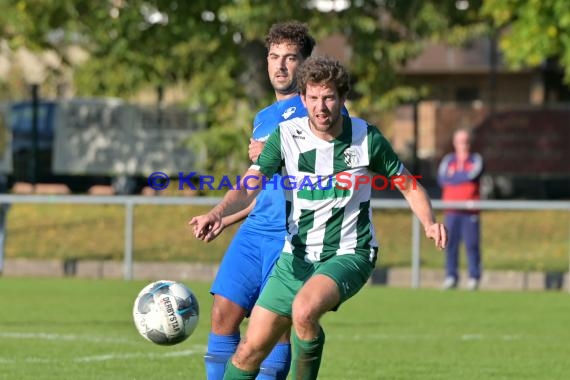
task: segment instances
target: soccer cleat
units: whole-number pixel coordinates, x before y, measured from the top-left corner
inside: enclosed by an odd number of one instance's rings
[[[442,288],[445,290],[453,289],[457,287],[457,281],[455,278],[451,277],[446,277],[445,281],[443,283]]]
[[[479,286],[479,282],[478,279],[472,278],[470,278],[467,283],[467,289],[471,291],[473,291],[477,290]]]

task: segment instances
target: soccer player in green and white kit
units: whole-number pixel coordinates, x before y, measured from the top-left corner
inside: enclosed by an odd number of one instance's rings
[[[298,71],[298,80],[302,100],[308,111],[308,116],[282,122],[268,140],[257,162],[243,176],[244,181],[240,187],[229,191],[221,202],[207,214],[195,217],[191,220],[196,238],[205,240],[220,228],[222,217],[247,207],[268,178],[283,168],[291,182],[283,185],[286,191],[289,236],[265,288],[253,309],[245,338],[241,341],[235,354],[228,363],[224,379],[255,379],[262,361],[286,329],[293,325],[293,344],[292,379],[317,379],[324,343],[324,335],[319,323],[320,317],[328,311],[334,310],[360,290],[367,281],[375,265],[378,246],[371,220],[370,198],[372,177],[377,174],[388,178],[399,176],[400,190],[423,226],[427,237],[434,240],[437,248],[444,249],[447,239],[445,227],[435,221],[429,198],[425,190],[404,167],[388,142],[377,129],[361,119],[345,117],[341,113],[349,88],[349,74],[338,61],[324,57],[314,57],[307,59]],[[340,173],[343,177],[342,186],[335,179]]]

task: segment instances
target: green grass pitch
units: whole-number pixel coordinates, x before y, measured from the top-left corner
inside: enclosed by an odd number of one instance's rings
[[[570,295],[564,292],[478,292],[398,289],[379,287],[367,287],[335,313],[331,313],[322,320],[327,336],[324,357],[319,379],[327,380],[414,379],[478,379],[539,379],[550,380],[570,378]],[[209,326],[209,312],[211,301],[207,284],[186,282],[195,292],[201,305],[201,320],[193,336],[177,346],[161,347],[144,340],[135,330],[131,316],[132,304],[138,292],[147,282],[137,281],[64,279],[0,278],[0,379],[166,379],[204,379],[203,357]]]

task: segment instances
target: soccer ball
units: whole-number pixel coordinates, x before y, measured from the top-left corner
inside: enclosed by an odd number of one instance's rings
[[[174,345],[186,340],[193,332],[198,324],[199,316],[199,304],[193,292],[182,283],[173,281],[161,280],[149,284],[142,289],[135,300],[133,310],[133,319],[138,332],[147,340],[160,345]]]

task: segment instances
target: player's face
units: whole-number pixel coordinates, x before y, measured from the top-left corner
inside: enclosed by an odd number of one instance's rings
[[[303,61],[298,45],[285,42],[278,44],[273,44],[270,46],[267,58],[268,66],[268,74],[272,85],[278,99],[283,98],[287,95],[297,93],[296,74],[297,69]]]
[[[301,96],[302,101],[307,109],[311,130],[318,136],[326,140],[339,136],[342,130],[342,121],[341,110],[346,99],[340,97],[335,85],[331,83],[322,84],[308,83],[305,94]]]

